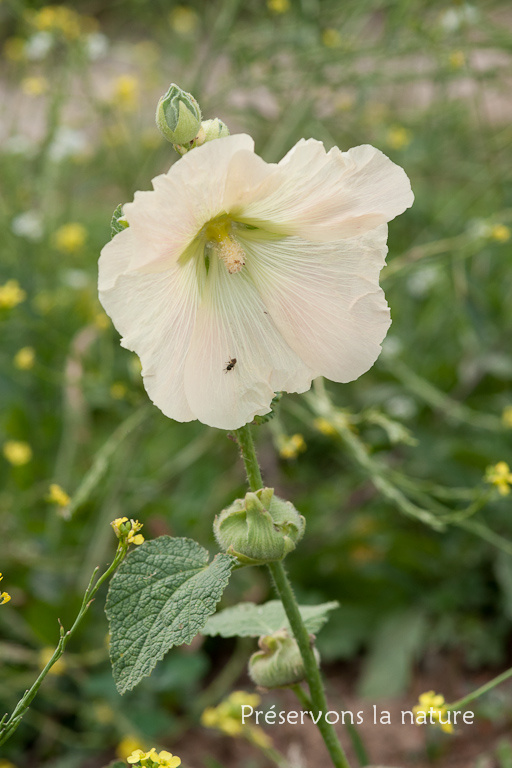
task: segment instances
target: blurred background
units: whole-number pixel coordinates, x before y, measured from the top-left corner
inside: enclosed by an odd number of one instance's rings
[[[250,132],[263,159],[276,162],[303,136],[345,149],[371,143],[405,168],[417,198],[413,208],[390,225],[388,265],[381,276],[394,320],[380,359],[371,371],[351,385],[325,384],[334,408],[323,418],[307,396],[284,396],[275,419],[256,433],[266,483],[291,500],[307,518],[307,535],[287,563],[301,603],[338,599],[341,605],[318,638],[333,709],[411,709],[421,692],[434,689],[454,701],[512,665],[512,519],[507,479],[485,482],[487,467],[512,460],[512,160],[512,10],[507,2],[438,2],[434,0],[216,0],[179,4],[165,0],[81,0],[56,7],[18,0],[0,1],[0,229],[0,451],[0,567],[12,601],[0,608],[0,712],[10,710],[44,665],[58,639],[58,619],[69,628],[94,566],[110,561],[116,544],[109,522],[120,515],[140,519],[147,537],[165,534],[193,537],[213,552],[212,517],[246,488],[235,445],[220,430],[168,421],[145,397],[137,357],[119,347],[119,338],[96,298],[98,251],[109,240],[111,212],[178,158],[153,125],[156,102],[172,81],[195,94],[206,118],[221,117],[233,132]],[[252,690],[244,670],[253,642],[197,637],[191,647],[172,650],[150,678],[121,699],[113,685],[108,659],[104,590],[0,759],[0,768],[100,768],[136,749],[159,745],[177,754],[188,768],[266,768],[273,763],[252,743],[201,727],[198,716],[237,688]],[[371,763],[400,767],[511,768],[512,684],[505,684],[474,705],[476,723],[448,735],[427,727],[365,724],[360,731]],[[314,727],[266,729],[294,768],[326,764]],[[264,568],[236,572],[220,606],[270,599],[272,592]],[[261,707],[298,708],[287,693],[264,694]]]

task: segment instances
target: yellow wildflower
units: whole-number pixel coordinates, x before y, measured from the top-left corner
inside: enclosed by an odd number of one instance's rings
[[[120,538],[125,532],[121,530],[121,524],[128,522],[128,518],[126,517],[115,518],[111,523],[111,525],[117,537]]]
[[[450,53],[448,61],[451,68],[454,69],[459,69],[463,68],[466,62],[465,56],[463,52],[459,50]]]
[[[33,13],[30,18],[37,30],[60,33],[69,40],[73,40],[79,37],[81,32],[80,22],[80,18],[78,14],[67,6],[61,5],[48,5]]]
[[[261,749],[268,749],[272,747],[272,739],[268,735],[261,727],[257,726],[249,726],[248,731],[248,738],[253,744]]]
[[[178,34],[186,36],[194,32],[198,25],[199,21],[199,17],[195,10],[187,6],[181,5],[177,5],[171,12],[169,16],[169,20],[172,30]]]
[[[116,106],[125,111],[131,111],[135,110],[138,104],[139,94],[139,82],[136,77],[128,75],[122,75],[115,80],[114,84],[112,101]]]
[[[319,417],[314,419],[313,424],[316,429],[326,436],[337,436],[337,431],[334,425],[327,419],[323,417]]]
[[[25,95],[33,97],[41,96],[48,91],[49,85],[48,81],[45,77],[39,76],[31,76],[24,78],[21,82],[21,90]]]
[[[158,765],[162,768],[178,768],[181,764],[181,759],[164,750],[158,754]]]
[[[255,708],[260,704],[261,698],[256,694],[250,694],[244,691],[234,691],[216,707],[205,708],[201,716],[201,722],[203,726],[216,729],[229,736],[245,738],[256,746],[265,749],[270,747],[272,743],[266,733],[258,726],[242,723],[242,706],[246,705]]]
[[[341,36],[338,30],[332,28],[328,28],[323,31],[322,36],[322,41],[323,45],[329,48],[336,48],[340,47],[341,43]]]
[[[419,704],[414,707],[413,710],[417,724],[426,724],[432,721],[440,726],[443,731],[447,733],[453,733],[453,724],[449,722],[450,718],[449,711],[447,707],[443,696],[431,690],[419,696]]]
[[[140,739],[133,735],[127,735],[121,740],[117,746],[116,750],[116,754],[121,760],[125,760],[137,750],[142,752]]]
[[[279,443],[279,453],[282,459],[296,459],[299,453],[305,451],[307,446],[303,437],[301,434],[295,434],[290,437],[284,435],[280,436]]]
[[[502,422],[506,427],[511,428],[512,428],[512,405],[509,405],[504,408],[502,415]]]
[[[144,537],[140,534],[135,533],[142,528],[142,524],[137,521],[132,521],[132,530],[128,534],[127,540],[128,544],[132,544],[137,546],[142,544],[144,541]]]
[[[510,487],[512,484],[512,473],[508,464],[504,461],[500,461],[495,465],[487,468],[485,477],[485,481],[496,486],[500,495],[504,496],[510,494]]]
[[[52,657],[55,649],[49,646],[40,650],[38,658],[38,663],[41,670],[46,666]],[[49,674],[58,675],[63,674],[66,668],[66,663],[64,659],[60,657],[53,665],[49,670]]]
[[[144,541],[144,537],[137,532],[143,527],[143,524],[136,520],[130,519],[129,521],[127,517],[122,517],[110,522],[117,537],[121,539],[126,537],[126,541],[128,544],[141,545]]]
[[[349,429],[354,431],[354,428],[351,422],[348,414],[342,411],[337,411],[330,414],[329,418],[323,417],[315,418],[313,424],[316,429],[326,436],[332,437],[337,435],[339,431]]]
[[[11,600],[11,596],[6,592],[1,592],[0,595],[0,605],[2,605],[6,603],[10,600]],[[3,578],[3,576],[0,572],[0,582]]]
[[[287,12],[290,8],[290,0],[267,0],[267,8],[274,13],[279,14],[283,14]]]
[[[32,458],[32,450],[29,444],[23,441],[9,440],[4,443],[3,448],[3,454],[6,460],[13,466],[22,466],[30,462]]]
[[[489,234],[490,234],[491,239],[501,243],[507,242],[511,236],[511,232],[510,228],[502,224],[495,224],[491,229]]]
[[[16,768],[16,766],[11,762],[7,760],[1,759],[0,760],[0,768]]]
[[[228,702],[234,706],[240,706],[244,705],[249,706],[256,708],[261,702],[261,697],[257,694],[252,694],[245,691],[233,691],[228,697]]]
[[[101,724],[104,725],[114,722],[116,716],[113,709],[107,704],[101,701],[93,704],[93,711],[96,721]],[[138,742],[134,741],[135,746],[130,745],[130,749],[127,750],[126,756],[132,752],[136,747],[137,749]]]
[[[181,764],[181,759],[164,750],[159,753],[153,748],[149,752],[145,752],[139,749],[137,749],[130,755],[126,758],[129,764],[134,764],[138,763],[142,766],[147,766],[151,768],[178,768]]]
[[[81,250],[87,239],[87,231],[84,226],[79,223],[72,222],[59,227],[55,233],[54,238],[55,245],[58,250],[64,253],[75,253]]]
[[[61,486],[55,483],[51,483],[49,487],[49,493],[46,499],[48,502],[53,503],[61,507],[65,507],[69,505],[71,499],[67,493],[63,490]]]
[[[33,368],[35,361],[35,352],[33,348],[27,346],[19,349],[13,359],[14,366],[20,370],[29,370]]]
[[[4,285],[0,286],[0,308],[11,309],[24,301],[26,297],[26,293],[20,286],[17,280],[8,280]]]
[[[13,62],[19,62],[24,60],[25,56],[25,41],[23,38],[14,36],[8,38],[5,42],[3,48],[3,52],[6,59]]]
[[[127,392],[127,388],[125,384],[121,382],[114,382],[110,388],[110,392],[111,396],[115,399],[121,400],[126,397]]]
[[[411,142],[411,133],[405,128],[401,126],[394,126],[389,129],[386,135],[386,141],[387,145],[396,150],[405,149]]]

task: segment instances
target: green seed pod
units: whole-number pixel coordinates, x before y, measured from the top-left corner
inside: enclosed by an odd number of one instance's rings
[[[201,111],[197,102],[191,94],[184,91],[172,83],[166,94],[159,100],[156,113],[156,123],[163,136],[170,142],[177,145],[184,145],[194,140],[198,134],[201,124]]]
[[[244,499],[238,499],[214,519],[214,533],[219,546],[228,553],[236,556],[242,565],[259,565],[274,561],[282,560],[293,549],[303,536],[305,528],[305,518],[301,516],[290,502],[279,499],[271,488],[264,488],[255,493],[251,492],[247,493]]]
[[[248,670],[251,678],[257,686],[269,689],[289,686],[302,682],[305,678],[305,669],[298,645],[295,639],[288,634],[287,630],[283,629],[270,635],[260,637],[258,643],[260,650],[256,652],[250,657]],[[319,653],[314,649],[315,657],[319,664]]]

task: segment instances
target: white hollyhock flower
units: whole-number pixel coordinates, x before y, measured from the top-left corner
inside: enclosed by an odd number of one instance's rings
[[[277,164],[267,164],[254,153],[253,141],[248,135],[233,135],[195,148],[153,181],[154,191],[136,192],[134,201],[123,206],[128,225],[102,251],[99,266],[100,301],[123,337],[121,344],[140,355],[145,386],[153,402],[168,416],[181,422],[197,419],[216,428],[235,429],[268,412],[275,391],[305,392],[314,378],[321,375],[338,382],[352,381],[372,367],[390,323],[388,307],[377,279],[386,260],[387,222],[412,205],[413,195],[405,172],[372,146],[360,146],[343,153],[335,147],[327,154],[321,142],[303,139]]]

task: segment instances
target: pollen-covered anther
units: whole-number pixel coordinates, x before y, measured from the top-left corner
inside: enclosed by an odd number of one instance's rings
[[[229,273],[232,274],[239,272],[245,264],[245,252],[237,241],[231,236],[231,235],[227,235],[217,242],[218,252],[220,257],[226,266]]]

